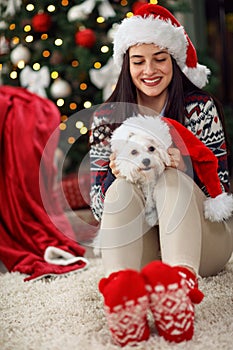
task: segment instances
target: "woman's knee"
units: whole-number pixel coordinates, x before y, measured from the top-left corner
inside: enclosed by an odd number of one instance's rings
[[[108,189],[105,196],[104,209],[105,212],[115,213],[116,212],[123,211],[130,207],[134,206],[136,210],[136,208],[140,208],[141,211],[144,206],[144,200],[142,192],[136,185],[131,183],[127,181],[123,178],[117,178]]]
[[[160,218],[163,213],[168,220],[172,216],[176,223],[179,217],[182,220],[185,214],[189,210],[191,205],[195,203],[194,187],[195,185],[192,179],[187,176],[187,175],[176,169],[168,168],[161,177],[155,187],[154,195],[156,200],[157,208]]]
[[[193,191],[194,183],[193,179],[189,176],[183,172],[177,169],[171,168],[167,168],[162,175],[158,180],[157,185],[158,188],[163,188],[176,191],[177,193],[180,190],[185,188],[185,189],[190,191],[191,192]]]

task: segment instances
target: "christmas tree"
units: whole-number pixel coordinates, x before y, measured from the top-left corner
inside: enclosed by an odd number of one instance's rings
[[[118,73],[112,64],[112,44],[114,32],[118,23],[126,16],[130,16],[140,6],[148,2],[155,3],[158,1],[140,0],[136,1],[128,0],[44,0],[40,1],[32,0],[0,0],[0,84],[26,87],[31,91],[54,101],[61,113],[61,133],[65,134],[67,145],[75,144],[77,137],[67,132],[67,120],[73,114],[99,104],[109,96],[114,86]],[[73,160],[79,162],[81,157],[86,151],[88,125],[82,120],[77,120],[75,126],[78,130],[79,136],[83,134],[83,139],[79,138],[78,146],[79,151],[71,152]],[[187,6],[185,1],[165,1],[159,0],[159,4],[167,7],[172,11],[185,11]]]

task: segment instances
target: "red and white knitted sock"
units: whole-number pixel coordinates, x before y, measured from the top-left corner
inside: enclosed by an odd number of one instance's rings
[[[190,289],[187,288],[187,284],[185,280],[176,269],[160,261],[153,261],[147,265],[142,269],[141,273],[144,278],[149,295],[150,303],[150,308],[153,314],[155,325],[158,331],[159,335],[163,336],[166,340],[176,342],[178,343],[186,340],[190,340],[193,336],[194,328],[194,307],[191,299],[189,296]]]
[[[99,283],[99,289],[104,298],[104,308],[112,338],[115,344],[122,346],[129,344],[134,345],[149,338],[150,332],[147,319],[147,314],[149,307],[149,301],[144,280],[140,273],[136,271],[128,269],[113,273],[107,278],[102,278]]]
[[[198,304],[203,300],[204,296],[204,295],[198,288],[198,282],[197,278],[194,273],[192,273],[189,269],[182,266],[175,266],[174,269],[175,270],[179,273],[181,277],[185,280],[188,292],[188,294],[191,300],[194,304]]]

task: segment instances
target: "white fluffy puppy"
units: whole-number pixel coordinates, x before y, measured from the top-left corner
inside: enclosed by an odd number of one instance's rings
[[[167,152],[168,145],[172,144],[171,136],[170,135],[168,125],[162,121],[160,117],[156,117],[137,115],[126,120],[113,132],[111,140],[111,146],[112,150],[116,155],[116,165],[121,175],[125,177],[130,182],[138,184],[142,189],[145,199],[145,214],[147,222],[150,226],[154,226],[157,221],[157,214],[155,201],[153,197],[154,187],[158,178],[163,172],[166,166],[170,166],[170,158]]]

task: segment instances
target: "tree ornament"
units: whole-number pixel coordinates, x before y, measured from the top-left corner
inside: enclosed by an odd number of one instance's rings
[[[107,35],[108,39],[112,42],[113,42],[115,33],[116,33],[117,29],[119,25],[120,24],[114,23],[110,29],[108,30]]]
[[[13,17],[20,9],[22,2],[22,0],[1,0],[0,2],[0,6],[4,5],[5,8],[3,12],[2,10],[1,17],[5,18],[9,16],[9,17]]]
[[[31,57],[31,53],[29,49],[21,44],[19,44],[13,49],[10,55],[11,62],[15,65],[16,65],[20,62],[18,61],[25,61],[23,62],[28,63]]]
[[[71,94],[72,90],[70,84],[66,81],[60,78],[57,78],[53,83],[50,88],[50,92],[53,98],[57,99],[58,98],[65,98],[69,96]]]
[[[9,42],[4,35],[1,35],[0,38],[0,56],[8,54],[10,50],[10,46]]]
[[[75,35],[75,43],[80,46],[88,48],[92,48],[94,45],[96,41],[96,36],[93,30],[91,29],[85,29],[78,31]]]
[[[26,66],[21,72],[20,77],[20,82],[21,86],[25,87],[30,91],[39,95],[43,97],[47,97],[46,91],[45,88],[49,87],[50,79],[50,75],[49,70],[47,66],[42,67],[40,70],[36,71],[33,70],[30,66]]]
[[[86,20],[93,10],[97,3],[99,15],[105,18],[107,18],[114,17],[116,14],[114,10],[108,0],[87,0],[82,3],[83,4],[73,6],[68,12],[67,15],[68,21],[71,22],[78,20]]]
[[[0,30],[5,30],[8,26],[8,25],[4,20],[0,20]]]
[[[90,79],[93,84],[99,89],[103,89],[103,100],[106,100],[110,95],[113,91],[117,81],[120,71],[117,66],[115,66],[112,58],[110,58],[105,66],[104,66],[100,69],[91,69],[89,72]]]
[[[50,15],[46,13],[37,13],[32,19],[32,26],[35,32],[47,32],[50,28],[52,23]]]

